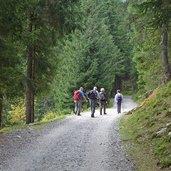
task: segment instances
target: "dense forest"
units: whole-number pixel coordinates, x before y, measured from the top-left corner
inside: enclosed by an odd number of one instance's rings
[[[0,125],[5,126],[22,123],[31,123],[42,120],[46,115],[58,115],[67,113],[71,113],[73,106],[73,92],[81,86],[87,91],[91,89],[95,85],[99,88],[104,87],[111,98],[115,95],[116,89],[120,89],[125,93],[137,94],[137,96],[143,96],[145,92],[153,90],[160,85],[166,83],[171,79],[170,56],[171,52],[170,43],[170,36],[171,0],[129,0],[125,1],[119,0],[60,0],[56,1],[50,0],[1,0],[0,13],[0,118]]]

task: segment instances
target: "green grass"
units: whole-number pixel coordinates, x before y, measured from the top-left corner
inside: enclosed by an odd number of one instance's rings
[[[137,171],[156,171],[161,169],[164,170],[171,170],[171,138],[168,134],[171,130],[171,126],[167,127],[167,131],[158,137],[156,133],[162,128],[165,127],[167,123],[171,123],[171,82],[166,85],[162,86],[154,91],[154,92],[143,104],[143,105],[130,115],[124,116],[121,120],[121,132],[123,141],[128,144],[129,148],[130,155],[137,164]]]
[[[25,124],[21,125],[19,125],[7,126],[0,129],[0,134],[3,133],[5,133],[10,132],[14,130],[23,129],[27,128],[27,125]]]
[[[16,125],[4,127],[5,128],[0,129],[0,133],[5,133],[20,129],[21,131],[21,129],[25,129],[31,126],[35,127],[40,128],[44,126],[50,124],[48,123],[59,121],[65,118],[67,115],[65,115],[61,114],[63,115],[58,115],[54,118],[47,119],[42,121],[36,122],[32,124],[27,125],[24,123],[20,125]]]
[[[65,115],[61,114],[63,115],[58,115],[54,118],[46,120],[45,120],[38,122],[37,121],[37,126],[39,123],[39,125],[52,122],[55,121],[59,121],[65,118],[67,115]]]

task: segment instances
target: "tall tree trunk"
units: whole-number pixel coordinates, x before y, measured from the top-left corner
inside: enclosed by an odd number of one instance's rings
[[[0,127],[2,127],[2,118],[3,104],[3,97],[1,93],[0,96]]]
[[[31,114],[31,123],[34,123],[34,94],[32,92],[31,99],[31,111],[32,109]]]
[[[27,64],[27,74],[26,78],[27,76],[26,80],[27,78],[26,85],[26,124],[27,124],[31,123],[32,109],[32,48],[30,47],[28,47]]]
[[[33,49],[32,64],[32,80],[34,83],[35,79],[35,56],[36,52],[35,47],[34,45]],[[34,88],[32,85],[33,90],[32,88],[31,101],[31,111],[32,109],[31,116],[31,123],[34,123]]]
[[[33,90],[33,70],[32,72],[33,68],[33,46],[31,43],[28,45],[27,52],[27,67],[26,80],[27,78],[26,83],[26,124],[28,124],[32,122],[33,120],[34,105]],[[30,34],[32,32],[33,28],[32,20],[33,16],[31,13],[29,16],[29,19],[30,21],[28,30]]]
[[[163,24],[162,29],[162,61],[164,69],[165,79],[166,82],[170,80],[171,78],[171,71],[168,59],[168,28],[166,24]]]

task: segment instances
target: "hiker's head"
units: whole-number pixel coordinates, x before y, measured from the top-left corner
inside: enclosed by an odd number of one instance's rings
[[[120,90],[117,90],[117,93],[120,93]]]
[[[85,89],[82,87],[80,87],[80,90],[83,91]]]
[[[106,90],[103,88],[101,88],[100,91],[103,92]]]
[[[94,87],[93,90],[97,91],[97,87]]]

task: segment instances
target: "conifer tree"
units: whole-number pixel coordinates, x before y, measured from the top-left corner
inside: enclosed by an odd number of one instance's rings
[[[154,88],[162,82],[170,80],[171,75],[170,68],[168,52],[169,50],[168,44],[169,38],[168,40],[170,18],[171,10],[171,6],[170,1],[154,0],[155,1],[149,0],[140,2],[129,0],[129,11],[131,15],[130,20],[132,23],[132,28],[134,32],[134,36],[132,36],[132,40],[135,42],[135,46],[133,54],[134,54],[134,60],[136,64],[139,74],[139,85],[144,85],[146,90]],[[160,57],[160,56],[162,56],[162,62]],[[161,71],[165,71],[162,73]],[[163,65],[163,70],[162,68]]]
[[[19,32],[19,29],[16,17],[15,11],[16,7],[14,2],[8,0],[6,1],[1,1],[0,12],[0,32],[1,36],[0,37],[0,125],[1,127],[3,123],[2,119],[3,107],[3,101],[4,97],[13,99],[16,96],[20,93],[22,88],[21,87],[22,69],[21,62],[22,60],[20,54],[18,54],[20,47],[19,43],[16,37],[16,33]]]

